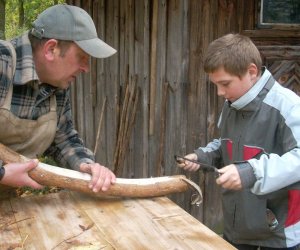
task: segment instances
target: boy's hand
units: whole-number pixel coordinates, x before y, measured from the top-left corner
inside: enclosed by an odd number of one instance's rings
[[[106,192],[109,188],[111,184],[115,183],[116,179],[116,178],[113,172],[107,168],[97,163],[82,163],[80,166],[80,171],[84,172],[89,173],[93,176],[89,184],[89,188],[92,189],[93,192],[97,192],[101,190]]]
[[[242,189],[242,185],[239,173],[236,166],[234,164],[230,164],[230,165],[224,167],[220,169],[219,168],[220,177],[217,178],[216,183],[224,188],[234,190],[238,190]]]
[[[189,161],[185,161],[183,158],[180,162],[176,161],[178,162],[178,167],[185,169],[183,170],[192,171],[196,171],[201,167],[200,165]],[[192,160],[197,161],[198,158],[196,154],[194,153],[190,154],[189,154],[184,157],[185,158]]]

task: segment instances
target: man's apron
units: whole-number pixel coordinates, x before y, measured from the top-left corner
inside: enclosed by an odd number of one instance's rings
[[[8,147],[29,158],[35,158],[40,155],[44,153],[46,149],[50,146],[54,139],[56,131],[57,123],[56,104],[56,100],[55,95],[52,95],[50,99],[50,112],[41,116],[36,120],[21,119],[13,114],[10,110],[13,90],[12,84],[5,99],[4,105],[0,109],[0,142]]]
[[[6,146],[29,158],[35,158],[43,154],[53,141],[55,136],[57,125],[56,102],[56,96],[52,95],[50,98],[50,109],[49,113],[43,115],[36,120],[21,119],[13,114],[10,110],[13,91],[13,85],[11,82],[9,90],[4,103],[0,108],[0,142]],[[9,43],[12,53],[13,60],[12,67],[9,68],[7,73],[13,76],[15,72],[15,67],[16,59],[15,50],[11,44]]]

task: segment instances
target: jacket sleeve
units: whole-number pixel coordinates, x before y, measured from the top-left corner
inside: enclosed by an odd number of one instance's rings
[[[221,156],[221,140],[219,139],[214,139],[212,142],[208,143],[206,147],[200,147],[194,151],[196,153],[198,160],[199,161],[207,164],[216,166],[217,167],[222,167]]]
[[[281,155],[274,153],[264,154],[258,159],[252,159],[248,160],[253,169],[254,174],[257,180],[251,190],[253,193],[262,195],[287,187],[298,182],[300,187],[300,110],[300,101],[298,100],[292,105],[288,105],[283,109],[279,110],[283,117],[282,122],[278,124],[279,136],[280,134],[283,151]],[[289,99],[297,98],[290,94]]]

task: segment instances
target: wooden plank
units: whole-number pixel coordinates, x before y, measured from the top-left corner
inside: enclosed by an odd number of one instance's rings
[[[94,222],[97,227],[101,229],[105,239],[112,244],[115,249],[204,249],[208,250],[213,249],[235,249],[220,237],[182,209],[166,197],[160,197],[152,199],[124,199],[120,200],[115,198],[103,200],[88,196],[76,193],[72,193],[82,210],[85,211]]]
[[[96,249],[113,249],[110,244],[101,235],[101,231],[95,226],[93,222],[84,212],[79,209],[77,205],[70,196],[69,192],[60,192],[62,193],[51,194],[43,196],[34,196],[23,198],[16,198],[11,200],[11,205],[13,209],[20,235],[25,249],[47,250],[50,249],[69,249],[70,246],[75,247],[83,246],[92,247],[99,247]]]
[[[15,217],[14,216],[14,211],[12,208],[9,200],[0,200],[0,249],[22,249],[22,243],[23,241],[19,233]]]
[[[1,224],[0,249],[31,249],[35,250],[85,249],[126,249],[130,250],[151,249],[161,250],[168,249],[204,249],[208,250],[227,249],[236,249],[166,197],[161,197],[150,199],[125,199],[113,197],[109,198],[101,198],[73,192],[65,192],[55,193],[42,196],[32,196],[1,201],[0,206],[0,218]]]
[[[152,20],[151,39],[151,43],[150,64],[150,84],[149,89],[150,93],[149,100],[149,135],[152,136],[154,132],[155,109],[156,99],[156,78],[157,72],[156,74],[157,54],[157,45],[158,23],[158,1],[153,1],[153,11]]]
[[[113,160],[117,137],[118,120],[119,90],[120,81],[119,76],[120,71],[119,60],[120,55],[119,42],[120,33],[119,20],[119,16],[120,10],[119,1],[113,0],[115,1],[105,1],[105,7],[101,13],[101,18],[104,23],[105,21],[105,37],[103,37],[104,41],[110,45],[117,50],[117,53],[110,57],[100,60],[104,60],[104,69],[103,73],[105,78],[105,82],[99,82],[98,85],[105,85],[105,93],[107,97],[106,120],[105,118],[106,126],[106,141],[103,142],[103,148],[107,153],[107,159],[106,166],[112,168],[113,164]],[[105,14],[110,12],[110,15]]]
[[[137,109],[137,113],[129,147],[129,151],[127,155],[128,161],[126,162],[128,171],[126,171],[136,178],[144,178],[149,176],[149,157],[148,159],[149,151],[149,137],[148,133],[149,115],[149,91],[143,91],[148,88],[150,80],[150,62],[149,58],[150,48],[150,15],[149,17],[150,9],[150,4],[148,0],[135,0],[135,9],[134,14],[135,22],[134,59],[134,67],[135,77],[137,77],[137,86],[139,93],[139,104]],[[140,138],[138,144],[134,138]]]

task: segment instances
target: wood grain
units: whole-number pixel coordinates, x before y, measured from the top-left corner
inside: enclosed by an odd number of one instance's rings
[[[170,249],[204,249],[208,250],[235,249],[220,237],[167,198],[163,197],[148,199],[122,199],[114,197],[108,198],[101,198],[79,193],[63,191],[59,193],[55,193],[42,196],[31,196],[1,201],[0,206],[0,221],[6,221],[11,223],[0,227],[0,249],[30,249],[34,250],[89,249],[126,249],[130,250],[153,249],[159,250]]]

